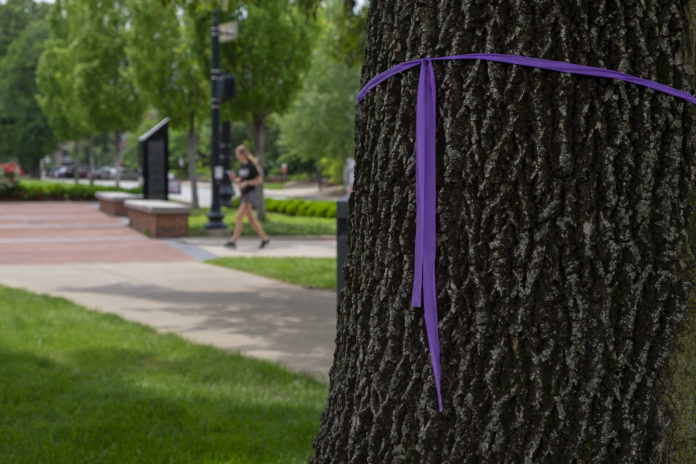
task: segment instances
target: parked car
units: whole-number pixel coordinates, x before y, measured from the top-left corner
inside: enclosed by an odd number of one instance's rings
[[[124,166],[120,166],[119,175],[121,180],[138,180],[138,173],[129,168]],[[114,179],[116,178],[116,171],[113,167],[110,168],[111,174],[111,178]]]
[[[116,169],[113,167],[103,167],[98,169],[96,175],[95,173],[96,178],[103,179],[116,179]],[[138,173],[127,167],[121,165],[120,172],[120,180],[138,180]]]
[[[97,169],[96,169],[94,173],[95,180],[96,179],[111,179],[111,172],[110,168],[106,167],[101,167]]]
[[[67,165],[62,165],[55,171],[56,175],[54,176],[59,177],[66,178],[70,178],[74,176],[74,167],[73,165],[69,165],[65,164]]]

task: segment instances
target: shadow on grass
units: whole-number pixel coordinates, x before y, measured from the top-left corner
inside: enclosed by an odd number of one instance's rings
[[[325,378],[332,361],[336,328],[335,293],[328,291],[307,290],[299,287],[281,286],[273,288],[243,290],[239,288],[232,288],[227,292],[177,290],[157,285],[139,284],[117,284],[101,286],[68,286],[60,288],[61,292],[112,295],[131,295],[139,299],[166,304],[166,310],[179,325],[186,318],[192,318],[186,329],[177,326],[176,331],[185,335],[210,330],[231,336],[239,335],[236,350],[251,352],[260,348],[276,354],[276,360],[314,374],[319,379]],[[162,311],[160,306],[141,309],[142,313]],[[176,326],[159,326],[164,330],[170,330]]]
[[[174,355],[124,348],[78,350],[59,361],[25,352],[16,352],[0,344],[0,463],[132,463],[188,462],[277,463],[306,462],[318,424],[324,387],[304,377],[281,373],[275,367],[229,355],[204,347],[193,346],[194,353]]]

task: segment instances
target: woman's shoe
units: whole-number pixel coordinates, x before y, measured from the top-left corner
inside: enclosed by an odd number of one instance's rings
[[[263,248],[267,245],[269,244],[270,240],[268,237],[266,240],[262,240],[258,248],[262,249]]]
[[[236,243],[231,241],[227,241],[224,245],[224,246],[232,249],[236,249]]]

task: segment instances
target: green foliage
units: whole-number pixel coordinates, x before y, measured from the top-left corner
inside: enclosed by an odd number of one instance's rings
[[[280,213],[274,212],[269,212],[266,217],[261,223],[266,233],[271,236],[281,235],[298,236],[323,235],[336,235],[336,220],[322,217],[295,217]],[[189,217],[189,234],[193,236],[200,235],[205,235],[206,231],[204,226],[208,221],[207,215],[209,210],[205,209],[193,210]],[[236,209],[229,209],[225,208],[223,211],[224,215],[224,221],[231,230],[235,227]],[[242,236],[256,236],[256,234],[248,223],[248,221],[245,221]]]
[[[76,8],[65,10],[67,15],[66,22],[75,23],[72,32],[70,49],[76,56],[74,78],[79,102],[89,116],[92,132],[123,131],[134,127],[139,123],[143,110],[143,102],[129,75],[129,62],[126,52],[126,38],[124,33],[128,19],[123,13],[123,7],[118,0],[73,0]]]
[[[127,53],[132,63],[130,71],[137,86],[151,105],[164,115],[170,118],[171,129],[185,129],[185,156],[171,152],[175,159],[174,164],[170,158],[170,166],[177,169],[178,173],[186,172],[193,188],[196,188],[197,170],[196,146],[200,121],[206,117],[208,98],[208,89],[201,63],[196,55],[191,35],[185,28],[192,23],[177,13],[177,5],[172,3],[156,2],[149,0],[128,0],[131,23],[127,36],[128,42]],[[193,197],[194,208],[198,206],[198,195]]]
[[[59,36],[53,29],[56,25],[64,26],[62,21],[51,20],[52,28],[52,37],[46,44],[45,49],[39,60],[36,73],[36,79],[39,92],[37,96],[37,100],[51,127],[58,138],[62,140],[77,140],[88,136],[90,128],[87,116],[84,109],[79,102],[73,74],[76,63],[76,57],[68,48],[67,39]],[[60,16],[59,1],[52,11],[51,17]]]
[[[266,210],[270,212],[276,212],[292,216],[327,218],[335,218],[336,212],[336,204],[332,201],[309,200],[299,199],[288,199],[284,200],[276,199],[265,199]]]
[[[239,39],[221,46],[221,69],[236,75],[236,97],[222,107],[222,119],[242,120],[246,123],[252,136],[254,153],[263,166],[265,157],[266,120],[272,114],[285,112],[300,86],[302,75],[309,66],[312,42],[313,24],[311,17],[303,12],[296,3],[285,0],[266,0],[262,2],[239,2],[232,13],[220,19],[236,19],[239,23]],[[262,189],[257,200],[258,216],[262,220],[265,215]]]
[[[36,90],[34,74],[47,32],[47,27],[44,18],[48,10],[48,5],[36,3],[30,0],[9,0],[0,4],[0,161],[11,159],[21,162],[26,169],[37,172],[39,159],[54,147],[54,138],[45,118],[39,109],[34,96]]]
[[[289,283],[313,288],[336,289],[336,258],[285,258],[255,257],[249,258],[243,257],[241,258],[218,258],[205,261],[208,263],[220,266],[243,271]]]
[[[0,126],[0,158],[17,159],[28,170],[38,175],[40,159],[55,148],[55,137],[35,97],[37,91],[35,72],[39,57],[43,50],[43,44],[49,33],[46,22],[42,20],[31,22],[7,48],[5,56],[0,58],[0,120],[10,120],[10,124]]]
[[[49,9],[49,5],[31,0],[7,0],[4,2],[0,2],[0,59],[5,55],[10,44],[17,39],[28,25],[45,17]]]
[[[348,67],[358,67],[362,66],[366,36],[367,6],[367,1],[356,12],[356,6],[353,0],[331,0],[326,3],[324,14],[328,21],[324,45],[332,58],[337,61],[343,62]]]
[[[154,329],[80,307],[66,300],[0,287],[0,420],[0,461],[7,463],[37,463],[68,464],[94,462],[107,464],[140,463],[306,463],[327,393],[327,386],[304,375],[291,373],[281,366],[183,340],[180,336],[158,334]]]
[[[56,0],[49,16],[51,35],[39,63],[37,78],[40,92],[39,101],[53,129],[60,138],[76,140],[88,137],[92,134],[112,131],[117,134],[138,125],[143,109],[142,101],[128,74],[129,61],[125,53],[126,41],[124,31],[128,21],[121,3],[117,0]],[[119,144],[114,144],[115,155],[118,151]]]
[[[11,195],[18,188],[18,176],[22,174],[21,168],[14,163],[0,163],[0,198]]]
[[[236,76],[237,86],[235,98],[223,106],[223,114],[234,120],[244,120],[254,124],[254,118],[264,118],[273,113],[281,113],[289,106],[296,92],[302,85],[302,73],[309,67],[311,52],[313,28],[313,22],[300,12],[293,3],[286,0],[267,0],[260,3],[254,2],[238,3],[237,9],[230,13],[229,18],[239,20],[239,38],[234,42],[221,44],[221,68]]]
[[[96,191],[122,191],[130,193],[141,193],[141,189],[124,189],[111,186],[92,186],[81,184],[75,184],[46,182],[34,180],[21,179],[15,188],[4,193],[0,189],[0,200],[16,200],[35,201],[58,200],[83,201],[94,201]]]
[[[287,162],[291,172],[310,171],[319,163],[334,181],[341,181],[344,161],[354,153],[354,117],[356,96],[359,89],[360,66],[335,59],[334,43],[331,39],[337,21],[342,21],[342,6],[333,1],[321,14],[322,35],[313,54],[313,62],[302,89],[286,114],[279,118],[281,133],[279,144],[283,153],[281,160]]]
[[[191,129],[191,116],[204,116],[209,109],[209,85],[204,77],[208,70],[202,69],[202,64],[194,52],[191,35],[186,29],[188,24],[182,16],[177,15],[177,5],[148,0],[127,0],[130,20],[130,27],[127,33],[127,55],[131,63],[129,70],[137,87],[149,103],[164,116],[169,117],[172,128]]]

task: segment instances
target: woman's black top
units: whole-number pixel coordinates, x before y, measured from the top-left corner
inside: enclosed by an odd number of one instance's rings
[[[254,179],[259,176],[259,172],[254,163],[253,162],[249,162],[241,165],[239,171],[239,176],[242,181],[246,181]],[[255,189],[255,186],[249,185],[242,190],[242,194],[244,194]]]

